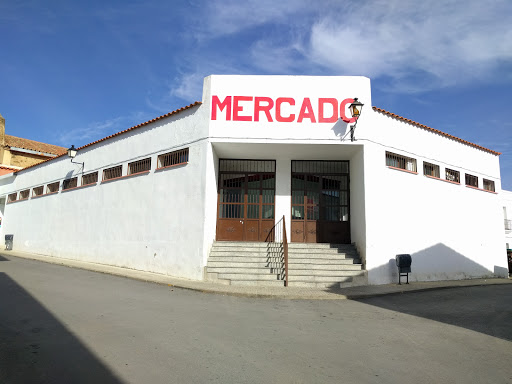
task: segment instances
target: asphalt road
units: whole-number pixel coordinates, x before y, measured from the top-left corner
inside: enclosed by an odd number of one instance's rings
[[[12,257],[0,257],[0,383],[236,383],[512,383],[512,285],[461,288],[396,295],[363,300],[309,301],[274,299],[255,299],[201,293]]]

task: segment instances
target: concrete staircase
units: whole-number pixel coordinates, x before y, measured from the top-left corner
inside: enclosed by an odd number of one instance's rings
[[[322,288],[335,287],[345,287],[367,284],[367,272],[362,268],[356,248],[352,245],[315,244],[292,243],[288,245],[289,255],[289,286]],[[257,242],[215,242],[212,247],[205,272],[205,280],[228,285],[263,286],[284,286],[280,270],[271,268],[273,264],[267,253],[267,243]]]

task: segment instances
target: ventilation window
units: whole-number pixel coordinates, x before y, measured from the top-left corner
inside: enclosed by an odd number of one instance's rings
[[[466,174],[465,177],[465,181],[467,186],[478,188],[478,178],[479,177],[468,174]]]
[[[401,169],[412,172],[417,172],[416,159],[411,158],[400,155],[386,151],[386,165],[390,167]]]
[[[489,180],[485,179],[483,179],[483,189],[489,191],[495,192],[495,186],[494,181]]]
[[[28,190],[21,191],[20,194],[20,200],[24,200],[29,198],[30,192],[29,188]]]
[[[460,183],[460,172],[455,170],[453,170],[446,168],[445,171],[445,176],[446,180],[451,181],[456,183]]]
[[[188,163],[189,159],[189,148],[184,149],[164,154],[158,156],[158,169],[178,165],[184,164]]]
[[[15,202],[17,199],[17,193],[13,193],[8,195],[8,200],[9,204],[11,202]]]
[[[59,182],[55,182],[47,185],[47,194],[51,193],[55,193],[59,191],[60,184]]]
[[[121,165],[114,167],[103,170],[103,181],[109,180],[121,177],[122,175],[122,165]]]
[[[64,180],[62,189],[65,190],[66,190],[78,187],[77,186],[77,177],[75,177],[73,178]]]
[[[145,172],[150,171],[151,167],[151,158],[147,158],[145,159],[136,161],[128,164],[128,175],[131,175]]]
[[[98,172],[94,172],[86,175],[82,176],[82,186],[89,185],[97,183],[98,179]]]
[[[423,167],[424,175],[433,177],[438,178],[440,178],[440,170],[439,165],[432,164],[427,162],[423,162]]]
[[[33,188],[33,192],[32,196],[34,197],[43,195],[43,188],[44,190],[43,186],[38,186],[40,187]]]

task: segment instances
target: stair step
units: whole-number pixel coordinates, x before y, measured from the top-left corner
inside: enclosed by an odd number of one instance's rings
[[[357,252],[354,250],[346,250],[326,249],[321,249],[317,248],[313,249],[307,249],[303,248],[299,249],[292,249],[288,248],[289,255],[290,254],[310,254],[341,255],[357,255]]]
[[[284,287],[284,281],[282,280],[270,281],[252,280],[244,281],[238,281],[236,280],[231,282],[231,285],[236,286],[276,286],[285,288]]]
[[[318,243],[289,243],[288,246],[290,248],[304,248],[311,249],[315,248],[328,249],[355,249],[355,246],[351,244],[340,244]]]
[[[210,268],[262,268],[266,267],[270,264],[266,261],[262,262],[240,262],[236,261],[230,262],[222,262],[211,260],[213,261],[209,261],[207,267]]]
[[[358,275],[352,275],[346,274],[348,275],[335,276],[313,275],[296,275],[290,276],[290,281],[297,282],[319,282],[334,283],[338,282],[338,283],[346,281],[352,281],[352,278]]]
[[[262,252],[243,250],[234,249],[232,250],[226,250],[212,249],[211,253],[210,251],[210,256],[216,257],[217,256],[229,256],[238,255],[264,257],[262,256],[267,257],[267,253],[266,251]]]
[[[289,287],[297,287],[318,288],[339,288],[341,283],[342,284],[346,284],[350,285],[352,281],[352,279],[350,278],[343,282],[338,281],[334,282],[309,282],[293,281],[289,281],[288,284]]]
[[[303,271],[307,272],[314,271],[353,271],[362,270],[362,264],[340,264],[336,265],[330,264],[331,265],[308,264],[290,264],[289,262],[288,267],[290,272]]]
[[[261,266],[255,267],[236,267],[232,266],[226,267],[227,266],[219,267],[214,267],[208,266],[207,269],[208,272],[212,272],[220,274],[271,274],[271,267],[265,267]]]
[[[210,257],[208,261],[208,266],[209,264],[214,262],[221,263],[219,262],[226,263],[234,262],[237,263],[267,263],[268,259],[268,257],[267,256],[263,257],[255,257],[235,256],[219,256],[215,257]]]
[[[289,258],[289,265],[295,264],[314,265],[345,265],[360,264],[360,260],[355,258],[331,259],[332,258],[326,259],[322,259],[316,258],[318,259],[295,258]]]
[[[356,276],[361,275],[363,271],[360,269],[358,270],[343,270],[339,271],[333,270],[335,271],[329,270],[297,270],[289,271],[290,277],[300,279],[304,277],[334,277],[332,278],[339,277]]]
[[[213,247],[236,247],[257,248],[265,248],[265,250],[268,246],[268,243],[264,242],[243,242],[221,241],[216,241],[213,243]]]
[[[277,274],[270,274],[268,269],[265,274],[255,274],[249,273],[251,274],[233,273],[219,273],[218,275],[219,279],[224,279],[231,280],[233,285],[233,281],[238,281],[242,280],[249,281],[255,280],[268,281],[275,281],[279,280]]]

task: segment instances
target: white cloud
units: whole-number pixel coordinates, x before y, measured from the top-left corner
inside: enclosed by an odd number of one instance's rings
[[[374,78],[387,76],[407,84],[409,76],[416,81],[422,77],[432,82],[431,87],[449,86],[477,79],[489,79],[497,62],[512,60],[512,35],[506,15],[512,14],[512,3],[508,1],[445,1],[413,2],[390,0],[385,2],[367,3],[356,12],[345,14],[342,20],[335,15],[323,18],[312,26],[309,44],[309,56],[312,61],[343,74],[362,74]]]
[[[99,139],[129,127],[123,126],[123,122],[127,122],[127,117],[118,117],[99,122],[93,122],[84,127],[73,128],[59,135],[58,141],[61,145],[68,146],[72,144],[76,144],[80,146]]]

